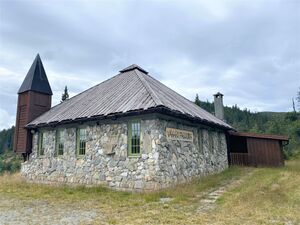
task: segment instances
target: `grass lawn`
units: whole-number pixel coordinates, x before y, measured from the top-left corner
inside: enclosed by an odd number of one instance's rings
[[[32,212],[32,217],[36,216],[35,221],[42,220],[35,223],[46,224],[44,213],[56,213],[55,209],[75,211],[94,212],[93,216],[89,224],[300,224],[300,159],[295,159],[286,162],[286,166],[281,168],[255,168],[233,167],[217,175],[212,175],[192,182],[188,184],[153,193],[131,193],[115,191],[102,187],[83,187],[51,186],[32,184],[22,181],[19,174],[7,175],[0,176],[0,203],[5,199],[6,205],[0,204],[0,220],[4,218],[5,213],[13,216],[13,207],[30,207],[33,203],[35,208]],[[200,201],[206,193],[225,185],[237,181],[235,185],[229,187],[225,193],[217,200],[213,209],[203,212],[199,212]],[[163,203],[159,199],[165,197],[173,198],[170,202]],[[46,204],[45,212],[39,211],[39,204]],[[9,204],[10,200],[21,204]],[[51,218],[47,223],[51,224]]]

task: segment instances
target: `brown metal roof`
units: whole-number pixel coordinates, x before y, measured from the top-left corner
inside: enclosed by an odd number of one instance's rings
[[[234,136],[247,137],[254,138],[271,139],[276,140],[289,141],[289,138],[287,136],[279,135],[263,134],[250,133],[242,132],[230,132],[229,131],[230,135]]]
[[[76,121],[81,118],[87,119],[102,116],[117,114],[122,114],[135,111],[143,111],[163,107],[178,114],[181,114],[193,118],[198,119],[206,123],[211,124],[228,129],[232,127],[201,108],[147,74],[145,70],[135,64],[120,71],[121,73],[83,92],[55,106],[39,117],[28,124],[27,126],[32,127],[43,124],[58,123],[66,121]]]

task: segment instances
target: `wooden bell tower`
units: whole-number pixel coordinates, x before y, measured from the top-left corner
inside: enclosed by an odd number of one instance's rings
[[[18,99],[16,121],[15,133],[14,138],[14,152],[23,154],[24,160],[26,160],[31,152],[32,144],[32,135],[30,131],[24,127],[30,122],[51,108],[52,91],[45,72],[39,53],[35,59],[28,72],[18,92]]]

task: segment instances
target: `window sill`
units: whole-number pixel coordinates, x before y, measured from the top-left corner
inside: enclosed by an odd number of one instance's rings
[[[127,156],[130,158],[137,158],[141,157],[141,154],[131,155],[133,154]]]

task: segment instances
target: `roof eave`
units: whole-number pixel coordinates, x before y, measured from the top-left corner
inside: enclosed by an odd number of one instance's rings
[[[230,132],[230,135],[240,137],[252,138],[265,139],[277,140],[281,141],[285,141],[289,142],[289,138],[287,136],[281,135],[264,134],[249,133],[245,132]]]
[[[228,125],[229,126],[224,126],[220,124],[218,124],[196,117],[194,117],[188,114],[184,114],[179,111],[173,110],[170,109],[164,106],[156,106],[158,107],[153,107],[146,109],[141,109],[133,110],[126,112],[119,112],[113,113],[106,115],[96,115],[91,117],[87,117],[79,118],[72,120],[55,121],[55,123],[28,124],[24,127],[28,129],[33,129],[52,126],[71,124],[81,122],[79,123],[109,119],[115,119],[123,117],[131,116],[142,115],[153,113],[159,113],[172,116],[178,118],[191,121],[192,122],[196,122],[205,125],[224,130],[230,130],[234,131],[235,129]]]

